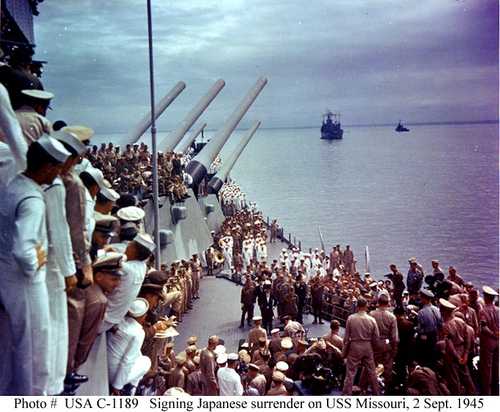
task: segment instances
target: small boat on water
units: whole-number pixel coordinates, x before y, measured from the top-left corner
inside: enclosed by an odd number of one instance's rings
[[[341,128],[340,117],[340,113],[332,113],[331,111],[327,111],[323,116],[321,131],[321,139],[332,140],[339,140],[343,138],[343,129]]]
[[[401,121],[399,121],[397,127],[395,129],[396,132],[409,132],[410,130],[410,129],[402,125]]]

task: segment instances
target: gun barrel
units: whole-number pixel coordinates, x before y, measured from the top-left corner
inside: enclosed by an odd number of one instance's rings
[[[253,124],[253,125],[246,133],[238,144],[236,148],[222,165],[219,171],[212,178],[208,184],[208,192],[210,193],[217,194],[223,185],[227,178],[234,165],[248,144],[258,128],[262,122],[258,121]]]
[[[193,178],[193,186],[198,186],[206,174],[209,167],[231,134],[267,83],[267,78],[260,78],[243,99],[225,123],[222,128],[211,140],[191,161],[186,168],[186,172]]]
[[[202,123],[192,134],[184,137],[175,148],[174,151],[177,153],[185,153],[198,136],[204,129],[207,125],[207,123]]]
[[[196,105],[186,116],[174,131],[164,138],[159,143],[159,147],[166,152],[172,151],[175,147],[182,139],[185,134],[201,115],[219,93],[225,85],[224,79],[218,79],[205,95],[200,99]]]
[[[186,85],[184,82],[180,81],[156,104],[155,109],[155,119],[157,119],[165,110],[177,97],[181,92],[185,89]],[[141,141],[148,142],[149,137],[141,139],[144,133],[151,125],[151,112],[148,112],[141,120],[132,131],[129,135],[128,142],[138,143]]]

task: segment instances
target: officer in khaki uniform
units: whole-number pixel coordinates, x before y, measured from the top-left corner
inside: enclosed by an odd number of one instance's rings
[[[378,308],[375,310],[370,312],[370,316],[374,318],[377,324],[379,330],[380,338],[375,346],[375,363],[384,365],[384,372],[383,374],[385,387],[388,388],[391,382],[393,368],[394,358],[397,352],[399,339],[397,325],[397,320],[394,314],[388,310],[389,300],[387,295],[383,294],[378,297]]]
[[[374,352],[373,347],[380,338],[378,327],[375,319],[367,314],[367,302],[364,298],[360,298],[357,302],[358,312],[349,316],[346,323],[346,328],[344,338],[344,343],[343,356],[346,360],[346,374],[344,382],[343,395],[351,395],[354,378],[358,367],[362,366],[366,368],[366,372],[374,395],[379,395],[379,388],[375,371]]]
[[[445,344],[443,376],[446,381],[451,395],[471,395],[475,394],[475,388],[471,378],[467,363],[470,339],[468,339],[467,326],[463,320],[455,316],[453,312],[457,307],[447,300],[440,298],[439,303],[443,319],[442,334]]]
[[[479,311],[480,329],[480,363],[479,368],[481,387],[481,395],[498,395],[499,357],[499,308],[494,304],[494,300],[498,297],[498,293],[490,287],[484,285],[483,290],[485,306]]]
[[[86,360],[97,336],[100,325],[104,318],[107,304],[107,300],[106,295],[112,293],[119,284],[123,275],[122,266],[123,255],[115,252],[111,252],[97,259],[93,266],[94,278],[94,283],[86,289],[74,289],[71,293],[83,295],[77,300],[80,304],[73,306],[68,306],[69,334],[69,346],[67,376],[65,383],[75,385],[82,383],[81,375],[77,374],[78,369]]]
[[[258,347],[259,338],[263,337],[263,338],[267,340],[267,334],[265,329],[261,327],[262,317],[260,316],[254,316],[253,321],[255,325],[249,332],[247,341],[250,346],[250,351],[251,353],[257,349]]]
[[[201,383],[202,387],[202,396],[218,396],[218,385],[216,377],[216,363],[214,350],[219,342],[219,338],[216,336],[211,336],[209,338],[207,347],[201,351],[200,356]]]

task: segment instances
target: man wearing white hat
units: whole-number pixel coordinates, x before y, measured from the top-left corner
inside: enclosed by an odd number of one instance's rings
[[[106,180],[104,180],[105,187],[100,190],[97,194],[96,198],[95,211],[104,214],[110,214],[116,201],[120,198],[120,195],[112,188],[110,183]]]
[[[135,224],[140,232],[144,231],[143,228],[143,220],[145,216],[144,210],[136,206],[128,206],[122,208],[117,211],[117,216],[120,220],[122,224],[125,223],[131,222]]]
[[[27,150],[27,167],[24,173],[18,175],[4,188],[0,190],[0,264],[2,268],[0,275],[0,306],[3,306],[9,317],[8,325],[1,325],[0,344],[4,352],[10,352],[12,371],[11,381],[7,376],[0,376],[0,394],[31,395],[43,395],[47,393],[50,355],[49,344],[49,306],[46,279],[46,268],[48,248],[46,225],[46,208],[41,185],[52,183],[70,154],[58,141],[48,136],[43,136]],[[3,340],[11,336],[11,346]]]
[[[229,354],[224,356],[220,355],[217,359],[217,363],[219,364],[219,368],[217,372],[217,377],[219,388],[219,396],[241,396],[243,393],[243,388],[239,374],[235,370],[237,366],[239,358],[238,354],[234,353]],[[222,356],[222,360],[218,358]]]
[[[134,222],[138,224],[139,224],[144,217],[145,216],[145,212],[140,208],[136,206],[128,206],[122,208],[117,211],[117,217],[121,220],[127,222]]]
[[[122,321],[134,299],[138,296],[140,290],[146,274],[147,268],[146,262],[155,250],[155,244],[150,235],[141,233],[136,236],[132,242],[129,242],[124,253],[127,259],[122,265],[124,275],[120,284],[108,297],[108,303],[104,320],[100,329],[101,332],[109,330]]]
[[[498,296],[498,292],[488,286],[483,286],[484,306],[479,312],[480,330],[480,362],[479,367],[481,395],[498,395],[499,385],[498,379],[499,377],[499,308],[493,303]]]
[[[141,349],[145,337],[145,333],[142,325],[149,308],[148,302],[142,298],[137,298],[132,303],[129,308],[127,317],[121,321],[116,330],[107,334],[108,369],[109,381],[112,388],[112,394],[118,394],[133,395],[134,389],[142,378],[148,371],[151,365],[151,360],[146,356],[142,356]]]
[[[89,166],[86,170],[79,174],[81,179],[86,188],[85,195],[85,224],[89,242],[91,242],[93,233],[95,226],[94,209],[95,211],[95,201],[97,194],[101,189],[106,188],[103,173],[98,169]]]
[[[76,265],[80,275],[82,285],[88,285],[92,283],[93,279],[90,253],[91,241],[92,235],[87,233],[86,218],[87,214],[93,213],[93,209],[87,212],[86,203],[86,194],[87,190],[80,178],[76,168],[82,162],[80,157],[77,163],[70,169],[62,173],[62,178],[66,191],[66,215],[69,227],[72,246]],[[91,136],[87,133],[81,136],[71,129],[64,127],[61,133],[68,133],[76,138],[86,146]]]
[[[28,144],[30,144],[38,139],[45,133],[50,134],[52,131],[52,126],[49,120],[45,117],[47,109],[51,100],[55,96],[51,93],[43,90],[31,89],[21,91],[22,102],[22,106],[16,110],[16,114],[25,138]]]
[[[50,309],[50,320],[51,332],[50,336],[51,370],[48,391],[49,396],[61,393],[64,388],[64,380],[66,373],[68,346],[68,334],[67,301],[66,290],[69,291],[76,286],[77,280],[69,227],[66,217],[66,192],[62,179],[58,175],[52,184],[44,187],[44,195],[46,206],[47,229],[49,241],[49,249],[47,263],[47,281]],[[53,135],[71,154],[63,166],[62,174],[67,173],[76,163],[81,155],[85,152],[86,148],[75,136],[65,133],[57,133]]]

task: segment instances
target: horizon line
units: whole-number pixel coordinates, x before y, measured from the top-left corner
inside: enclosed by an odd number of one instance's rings
[[[484,120],[446,121],[432,121],[412,122],[404,123],[405,125],[412,126],[439,125],[456,125],[479,124],[499,124],[500,120]],[[391,127],[395,125],[395,123],[355,123],[342,125],[344,127]],[[304,126],[276,126],[260,127],[261,130],[307,129],[313,129],[320,126],[302,125]],[[109,134],[121,134],[128,133],[128,131],[114,131],[112,132],[99,132],[98,135]],[[174,129],[168,129],[164,130],[158,130],[157,133],[167,133],[172,131]],[[249,127],[239,127],[234,130],[249,130]],[[205,131],[216,131],[219,129],[206,128]],[[189,133],[189,131],[185,133]]]

